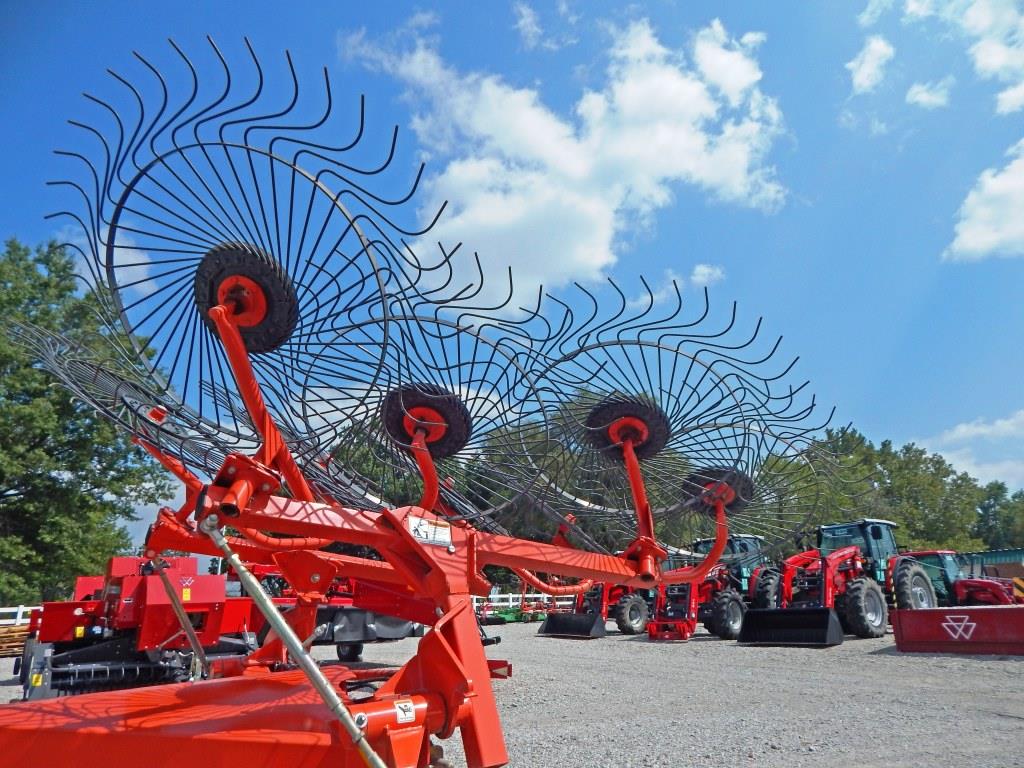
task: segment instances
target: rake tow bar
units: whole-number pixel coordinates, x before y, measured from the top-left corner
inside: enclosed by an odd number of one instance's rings
[[[259,581],[254,577],[231,547],[219,528],[217,515],[211,514],[200,523],[200,530],[210,537],[239,578],[243,587],[286,647],[291,657],[302,671],[324,703],[340,722],[369,768],[388,768],[368,743],[362,727],[366,721],[366,715],[353,716],[311,656],[309,652],[268,595]]]

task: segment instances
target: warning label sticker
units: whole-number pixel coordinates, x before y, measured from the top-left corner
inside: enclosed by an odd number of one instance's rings
[[[406,519],[408,527],[413,536],[422,543],[447,547],[452,544],[452,536],[450,524],[444,521],[430,520],[409,514]]]
[[[415,708],[412,700],[396,700],[394,704],[396,715],[396,720],[398,724],[407,723],[415,722]]]

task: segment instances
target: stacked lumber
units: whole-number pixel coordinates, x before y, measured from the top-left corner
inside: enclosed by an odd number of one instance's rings
[[[28,635],[28,624],[14,626],[0,626],[0,658],[20,656],[23,651],[24,643]]]

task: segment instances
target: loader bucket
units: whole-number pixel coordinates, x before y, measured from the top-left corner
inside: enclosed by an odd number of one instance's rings
[[[538,630],[538,635],[545,636],[587,639],[592,639],[606,636],[606,622],[600,614],[582,613],[553,612],[548,614]]]
[[[753,609],[746,611],[738,640],[740,644],[754,645],[827,647],[843,643],[844,633],[835,610],[827,608],[790,608],[786,609]]]

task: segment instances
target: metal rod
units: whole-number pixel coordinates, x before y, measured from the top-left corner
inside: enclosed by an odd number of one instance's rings
[[[150,560],[150,561],[161,580],[174,612],[187,638],[195,656],[199,663],[202,677],[206,678],[209,674],[209,664],[197,634],[177,593],[165,572],[169,565],[161,558],[157,557]]]
[[[200,528],[216,545],[237,575],[245,591],[251,598],[286,647],[290,655],[309,680],[327,707],[338,719],[359,751],[364,762],[370,768],[388,768],[366,740],[364,732],[359,727],[346,706],[318,666],[303,646],[302,642],[266,593],[260,583],[245,566],[230,546],[218,526],[217,515],[210,515],[201,522]]]

